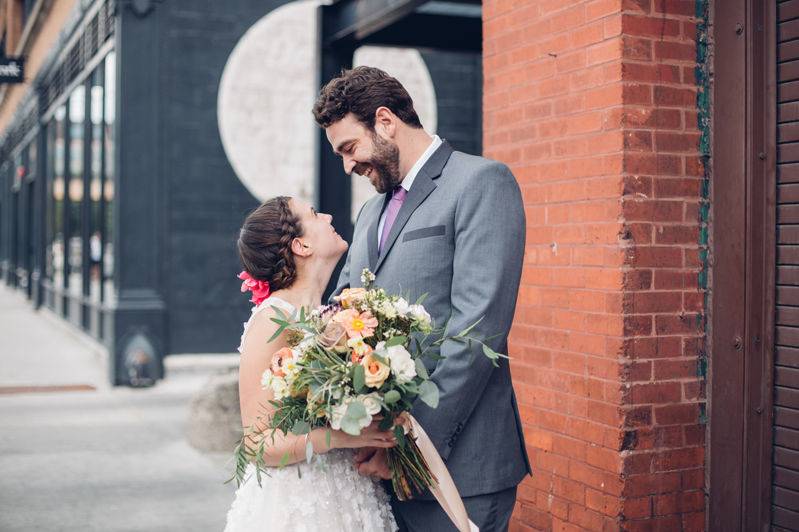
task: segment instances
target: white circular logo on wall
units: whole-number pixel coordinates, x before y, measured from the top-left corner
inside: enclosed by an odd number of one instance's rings
[[[235,173],[249,191],[260,201],[279,195],[296,196],[315,204],[315,150],[317,130],[311,111],[317,92],[316,8],[322,3],[317,0],[302,0],[283,5],[263,17],[244,34],[229,57],[221,78],[218,99],[218,122],[223,147]],[[357,49],[352,64],[373,66],[383,69],[399,80],[409,92],[425,129],[432,134],[437,128],[436,98],[430,74],[417,50],[368,46]],[[352,176],[353,217],[365,201],[376,192],[365,178]],[[322,149],[331,149],[327,143]]]

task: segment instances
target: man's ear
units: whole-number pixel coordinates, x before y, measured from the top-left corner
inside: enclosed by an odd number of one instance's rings
[[[375,130],[381,133],[384,137],[393,139],[396,133],[399,118],[388,108],[384,106],[376,108],[375,115]]]

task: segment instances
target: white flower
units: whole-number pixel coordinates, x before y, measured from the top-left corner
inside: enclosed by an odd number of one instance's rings
[[[316,339],[315,335],[306,332],[304,339],[299,343],[295,349],[298,353],[297,358],[304,352],[305,352],[314,346],[315,340]]]
[[[353,397],[348,397],[341,403],[333,407],[330,416],[330,426],[335,430],[341,430],[341,423],[346,414],[350,404],[353,400]],[[365,415],[357,420],[359,428],[364,428],[370,425],[372,421],[372,413],[370,413],[370,403],[378,400],[368,396],[374,394],[370,394],[365,396],[359,396],[354,399],[361,401],[364,405],[366,409]],[[378,402],[378,412],[380,407]]]
[[[400,297],[392,303],[398,314],[403,316],[407,316],[410,312],[410,306],[404,298]]]
[[[412,380],[417,375],[415,363],[410,354],[402,345],[398,345],[386,348],[386,355],[389,360],[391,371],[400,384],[406,383]]]
[[[330,423],[331,427],[335,430],[340,430],[341,426],[341,422],[346,412],[348,406],[348,402],[344,402],[332,407],[330,415]]]
[[[364,286],[368,286],[372,284],[375,280],[375,276],[368,268],[364,268],[361,274],[361,282]]]
[[[432,326],[432,322],[430,316],[422,305],[410,305],[410,315],[423,330],[429,330]]]
[[[372,416],[380,412],[382,406],[381,401],[379,395],[375,392],[364,395],[360,395],[356,398],[361,401],[364,405],[368,414]]]
[[[390,301],[385,301],[380,304],[379,310],[385,317],[389,319],[393,319],[397,317],[397,311]]]
[[[289,387],[287,383],[283,378],[275,377],[270,370],[266,370],[262,376],[261,383],[263,388],[271,389],[273,393],[273,400],[280,400],[289,395]]]
[[[367,354],[371,348],[365,343],[361,337],[355,337],[357,338],[352,338],[347,341],[347,346],[349,347],[359,355],[363,356]]]

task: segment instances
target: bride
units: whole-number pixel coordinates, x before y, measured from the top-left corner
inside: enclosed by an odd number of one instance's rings
[[[318,428],[307,435],[313,446],[315,457],[310,465],[305,462],[306,436],[284,435],[278,431],[266,447],[264,461],[269,467],[268,475],[262,475],[260,485],[255,477],[255,465],[248,466],[248,479],[239,487],[227,516],[225,532],[274,531],[392,531],[397,529],[385,491],[377,481],[360,475],[354,465],[353,448],[387,448],[395,445],[392,433],[379,431],[375,422],[356,437],[339,431]],[[239,384],[242,426],[254,426],[267,412],[272,394],[261,386],[261,376],[270,366],[272,354],[288,344],[283,336],[268,342],[279,326],[270,319],[276,315],[274,306],[290,314],[302,307],[308,309],[320,306],[322,294],[338,261],[347,248],[347,244],[335,231],[331,224],[332,216],[318,213],[308,204],[295,198],[277,197],[264,203],[247,217],[240,232],[238,251],[246,273],[242,276],[252,288],[256,305],[244,329],[239,350],[241,354]]]

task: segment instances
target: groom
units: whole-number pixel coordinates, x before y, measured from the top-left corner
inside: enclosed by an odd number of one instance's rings
[[[513,317],[525,248],[525,217],[519,188],[509,169],[501,163],[458,152],[440,138],[425,133],[406,89],[395,79],[377,68],[357,67],[330,81],[321,91],[313,110],[317,123],[324,129],[334,152],[342,158],[345,173],[367,177],[379,194],[365,203],[356,220],[352,242],[336,291],[361,285],[361,271],[368,267],[376,276],[376,284],[392,293],[410,294],[411,301],[427,293],[424,305],[439,327],[449,321],[449,331],[454,334],[479,321],[472,333],[498,352],[507,353],[507,338]],[[424,361],[441,393],[436,410],[418,402],[412,412],[430,437],[448,467],[472,521],[483,531],[506,530],[514,506],[517,485],[531,472],[507,359],[495,368],[479,347],[448,341],[441,348],[442,359]],[[427,495],[405,502],[391,501],[400,530],[419,531],[455,530],[436,500]],[[390,478],[384,452],[364,449],[355,457],[361,474]]]

